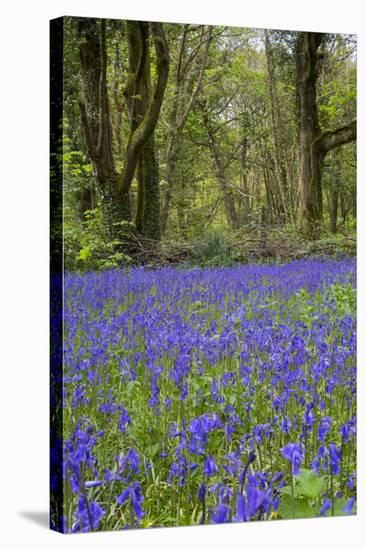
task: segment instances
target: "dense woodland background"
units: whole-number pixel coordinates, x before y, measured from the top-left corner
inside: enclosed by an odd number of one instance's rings
[[[352,35],[281,31],[198,25],[75,18],[64,18],[64,137],[63,141],[65,266],[67,270],[102,269],[132,263],[186,262],[203,265],[226,265],[237,261],[280,260],[320,253],[352,253],[355,247],[356,203],[356,37]]]

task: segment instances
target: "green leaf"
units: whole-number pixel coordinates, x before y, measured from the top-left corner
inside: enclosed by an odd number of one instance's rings
[[[148,449],[147,454],[150,458],[154,458],[158,452],[160,448],[160,447],[159,443],[158,443],[151,445]]]
[[[83,248],[79,251],[79,254],[78,259],[84,261],[85,261],[90,257],[91,253],[90,247],[88,246],[87,246]]]
[[[298,494],[312,498],[316,498],[324,491],[326,484],[325,479],[317,476],[313,470],[303,469],[299,475],[295,478],[297,482],[297,488]]]
[[[292,497],[288,495],[284,495],[280,500],[280,504],[278,509],[278,513],[283,519],[298,518],[304,518],[315,517],[315,511],[306,500],[297,498],[294,499],[294,510],[293,507]]]
[[[134,381],[129,381],[126,386],[126,392],[129,394],[133,391],[134,387]]]
[[[291,487],[290,485],[286,485],[280,489],[280,493],[286,495],[292,496],[292,492]],[[295,484],[294,491],[294,496],[297,497],[298,495],[298,493],[296,485]]]

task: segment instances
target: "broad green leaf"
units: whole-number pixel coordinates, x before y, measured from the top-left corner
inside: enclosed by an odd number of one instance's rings
[[[286,485],[280,489],[280,493],[286,495],[292,496],[292,490],[290,485]],[[294,496],[297,497],[298,495],[298,493],[296,485],[294,487]]]
[[[293,505],[292,499],[289,495],[285,495],[280,499],[280,504],[278,509],[278,513],[282,519],[299,518],[304,518],[315,517],[315,511],[306,500],[298,498],[294,498],[294,508]]]
[[[297,490],[298,494],[306,496],[312,498],[316,498],[324,491],[326,484],[324,478],[317,476],[313,470],[303,469],[300,474],[296,476],[297,486]]]

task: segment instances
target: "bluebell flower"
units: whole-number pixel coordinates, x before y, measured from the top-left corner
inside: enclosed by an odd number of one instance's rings
[[[247,500],[248,516],[252,519],[260,510],[262,506],[267,508],[271,505],[271,501],[265,492],[258,490],[255,486],[248,485],[246,489]]]
[[[92,481],[86,481],[84,482],[84,486],[87,488],[97,487],[102,485],[103,483],[103,481],[99,480],[96,480]]]
[[[325,516],[327,511],[332,507],[331,502],[329,498],[326,498],[320,510],[320,515]]]
[[[216,464],[215,459],[212,457],[206,457],[203,470],[205,475],[207,476],[211,476],[218,472],[218,468]]]
[[[349,514],[352,513],[353,505],[354,507],[355,498],[353,495],[348,501],[346,505],[343,507],[343,511]]]
[[[354,473],[355,472],[351,473],[346,483],[349,488],[349,489],[353,490],[355,485],[356,474]]]
[[[314,425],[315,421],[315,418],[310,408],[308,408],[308,409],[304,416],[304,422],[307,427],[310,428]]]
[[[292,425],[289,419],[286,416],[282,418],[281,423],[281,431],[284,433],[289,433],[292,428]]]
[[[127,500],[129,498],[137,518],[140,520],[144,517],[145,513],[142,509],[142,504],[144,499],[142,494],[140,485],[138,482],[134,482],[134,484],[126,488],[116,499],[117,503],[122,506]]]
[[[230,507],[225,504],[221,503],[213,510],[211,510],[211,522],[215,524],[222,523],[224,523],[228,521],[228,515],[230,511]]]
[[[203,503],[204,499],[205,499],[206,491],[206,487],[204,483],[202,483],[199,488],[198,492],[198,496],[201,503]]]
[[[126,432],[126,428],[128,425],[132,425],[132,422],[130,417],[127,412],[123,407],[122,410],[122,411],[120,416],[118,420],[118,428],[122,431],[120,432],[124,433]]]
[[[323,417],[321,420],[320,424],[318,427],[318,436],[319,440],[323,442],[325,438],[325,437],[329,432],[331,427],[332,419],[331,417]]]
[[[232,520],[235,522],[240,522],[247,521],[247,516],[245,499],[241,493],[239,493],[237,499],[237,504],[236,513]]]
[[[271,479],[270,483],[271,485],[278,482],[279,481],[283,478],[284,474],[284,472],[276,472]]]
[[[86,496],[82,494],[79,497],[78,504],[78,508],[75,516],[77,520],[72,529],[73,532],[86,532],[97,529],[99,525],[101,519],[105,512],[99,504],[95,502],[88,502]]]
[[[138,473],[140,462],[140,460],[137,452],[132,448],[130,448],[126,456],[121,455],[117,457],[117,461],[119,465],[121,473],[125,470],[127,466],[132,473]]]
[[[340,473],[341,467],[341,447],[337,448],[335,444],[331,442],[329,447],[330,453],[330,464],[331,470],[333,475],[336,475]]]
[[[299,468],[303,459],[303,452],[301,448],[298,444],[294,443],[289,443],[281,449],[281,453],[284,458],[290,462],[292,466],[292,473],[296,476],[299,472]]]

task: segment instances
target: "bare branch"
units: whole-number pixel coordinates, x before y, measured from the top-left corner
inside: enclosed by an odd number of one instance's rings
[[[323,153],[325,154],[335,147],[348,143],[356,139],[356,118],[348,124],[333,131],[324,132],[319,139],[319,146]]]
[[[207,63],[209,51],[210,44],[212,39],[212,26],[209,29],[208,37],[204,54],[202,60],[199,75],[197,80],[196,85],[193,90],[185,110],[178,125],[178,130],[182,130],[184,126],[190,111],[197,95],[200,90],[204,73]]]

